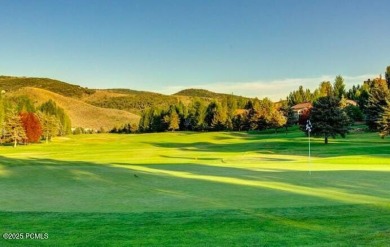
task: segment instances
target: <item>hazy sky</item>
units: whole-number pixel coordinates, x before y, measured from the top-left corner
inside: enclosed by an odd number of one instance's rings
[[[187,87],[205,88],[218,92],[234,93],[238,95],[277,98],[284,97],[301,84],[313,89],[323,80],[333,80],[339,73],[345,77],[348,85],[360,83],[365,79],[384,73],[386,66],[390,65],[390,1],[386,0],[334,0],[321,1],[313,0],[263,0],[216,1],[210,0],[184,0],[94,1],[80,0],[49,1],[31,0],[0,0],[0,74],[7,75],[49,77],[92,88],[111,88],[116,87],[172,93]]]

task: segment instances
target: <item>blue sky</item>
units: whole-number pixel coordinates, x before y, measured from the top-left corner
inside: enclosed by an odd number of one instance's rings
[[[0,1],[0,74],[6,75],[48,77],[92,88],[110,88],[117,87],[171,93],[190,87],[205,88],[218,92],[233,93],[238,95],[263,97],[268,96],[274,99],[283,98],[300,84],[313,89],[323,80],[333,80],[336,75],[343,74],[348,85],[360,83],[365,79],[384,73],[385,67],[390,65],[390,19],[388,15],[390,1],[384,0],[325,1],[309,0],[206,1],[198,0],[90,1],[86,0],[46,1],[38,0],[15,1]]]

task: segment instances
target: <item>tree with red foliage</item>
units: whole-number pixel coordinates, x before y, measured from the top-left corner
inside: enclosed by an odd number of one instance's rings
[[[27,138],[27,142],[31,143],[39,141],[42,134],[42,127],[38,117],[33,113],[27,112],[23,112],[25,113],[20,113],[20,118],[22,122],[23,127],[25,130]]]

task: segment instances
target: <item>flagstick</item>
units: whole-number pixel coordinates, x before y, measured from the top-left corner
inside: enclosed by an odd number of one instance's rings
[[[311,175],[310,163],[311,159],[311,150],[310,135],[310,130],[308,131],[309,143],[309,158],[308,162],[309,170],[309,175]]]
[[[311,160],[311,148],[310,137],[310,133],[312,129],[312,126],[310,120],[307,120],[306,127],[307,132],[308,130],[309,146],[309,152],[308,163],[309,175],[311,175],[310,160],[311,162],[310,158]]]

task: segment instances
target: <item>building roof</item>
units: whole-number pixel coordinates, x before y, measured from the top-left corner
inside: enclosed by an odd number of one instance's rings
[[[307,108],[312,108],[312,106],[313,108],[312,103],[308,102],[303,102],[305,103],[302,103],[292,106],[292,109],[295,110],[299,110]]]
[[[236,109],[234,113],[236,115],[242,115],[248,111],[245,109]]]
[[[348,99],[347,98],[346,103],[347,105],[351,105],[356,106],[358,105],[356,101]]]

